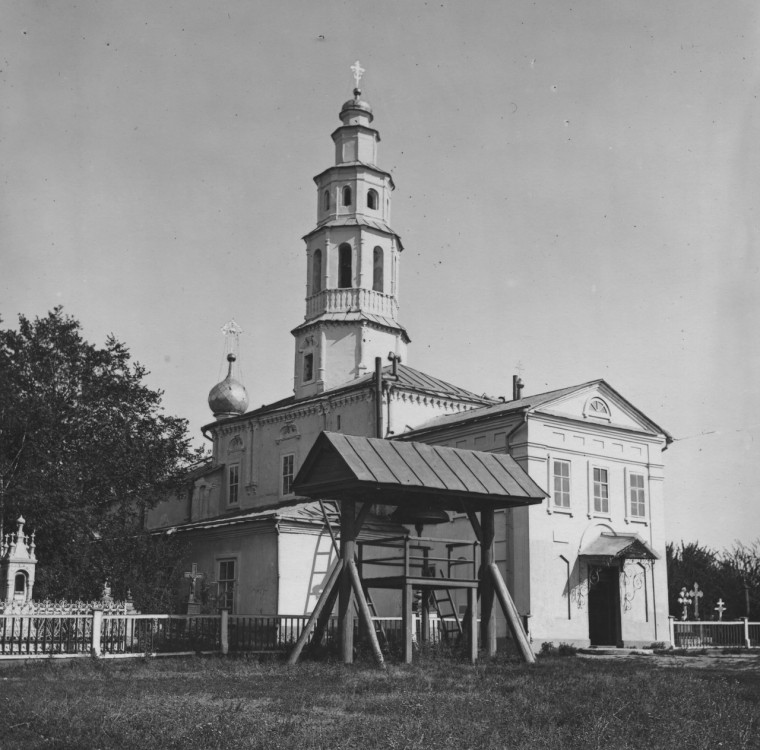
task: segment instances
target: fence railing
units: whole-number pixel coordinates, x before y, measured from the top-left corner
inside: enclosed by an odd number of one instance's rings
[[[0,615],[0,659],[87,656],[110,658],[151,655],[202,653],[286,653],[292,648],[310,618],[305,615],[230,615],[226,612],[216,615],[107,614],[95,609],[91,614]],[[403,625],[400,617],[372,618],[384,645],[391,649],[403,645]],[[332,616],[326,624],[323,643],[328,647],[338,642],[338,619]],[[429,633],[431,644],[446,640],[448,630],[440,621],[431,619]],[[419,617],[415,616],[414,631],[416,638],[420,637]],[[359,622],[355,619],[356,636],[359,636]]]
[[[674,647],[679,648],[747,648],[760,647],[760,622],[749,622],[746,618],[739,621],[680,621],[670,616],[670,640]]]

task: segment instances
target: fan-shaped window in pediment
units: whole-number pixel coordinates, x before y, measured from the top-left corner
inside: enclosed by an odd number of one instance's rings
[[[612,419],[609,407],[603,399],[599,397],[591,397],[587,403],[584,412],[585,416],[608,420]]]

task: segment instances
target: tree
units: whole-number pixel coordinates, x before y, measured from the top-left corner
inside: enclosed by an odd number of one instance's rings
[[[110,581],[114,597],[123,598],[131,587],[137,606],[147,610],[157,605],[172,582],[180,552],[177,540],[151,536],[143,528],[144,513],[157,501],[180,490],[188,467],[202,458],[202,452],[191,447],[185,419],[165,415],[161,406],[162,392],[152,390],[143,383],[147,370],[132,360],[127,347],[110,335],[102,349],[83,340],[80,323],[57,307],[45,317],[31,321],[20,314],[18,330],[0,330],[0,519],[7,525],[23,514],[29,530],[35,530],[39,559],[34,597],[97,598],[106,579]]]
[[[683,543],[678,547],[670,543],[666,547],[668,578],[669,606],[670,614],[680,618],[683,606],[677,601],[683,586],[690,592],[697,582],[704,595],[699,603],[700,619],[707,620],[716,618],[715,608],[719,599],[723,601],[726,608],[722,619],[736,619],[749,614],[756,618],[760,613],[760,539],[749,546],[736,542],[732,550],[719,553],[696,543]],[[693,617],[693,604],[689,608],[689,619]]]

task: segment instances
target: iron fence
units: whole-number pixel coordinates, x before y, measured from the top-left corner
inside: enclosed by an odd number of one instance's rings
[[[745,648],[760,647],[760,623],[751,623],[746,620],[736,621],[679,621],[670,617],[671,642],[675,648]]]
[[[6,615],[0,616],[0,656],[40,656],[89,654],[92,640],[92,626],[93,620],[91,615]]]

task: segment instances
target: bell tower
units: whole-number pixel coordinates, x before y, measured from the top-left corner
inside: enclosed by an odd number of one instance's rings
[[[335,150],[335,164],[313,178],[317,189],[317,226],[304,237],[307,258],[306,301],[305,321],[292,331],[295,338],[294,390],[296,398],[308,397],[345,383],[372,371],[375,357],[387,358],[389,351],[405,359],[406,347],[410,340],[405,328],[397,322],[399,258],[403,248],[400,238],[390,227],[391,193],[394,187],[391,175],[377,166],[378,131],[372,127],[373,115],[370,105],[361,99],[360,80],[364,71],[357,62],[351,67],[355,80],[354,97],[343,104],[339,115],[342,124],[332,134]]]

